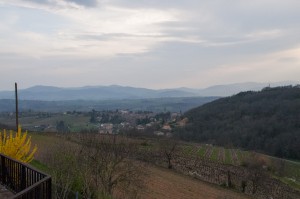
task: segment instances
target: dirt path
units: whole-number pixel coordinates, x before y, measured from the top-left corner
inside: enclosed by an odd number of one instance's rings
[[[145,191],[142,192],[141,197],[143,199],[251,199],[248,196],[214,185],[197,180],[191,177],[180,174],[170,170],[158,167],[150,166],[146,169],[149,175],[146,184]]]

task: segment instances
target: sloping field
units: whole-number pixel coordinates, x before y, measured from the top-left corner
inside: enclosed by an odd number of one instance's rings
[[[218,199],[239,198],[246,198],[246,196],[221,187],[206,183],[180,174],[161,167],[157,167],[149,165],[144,169],[148,175],[147,175],[145,188],[142,192],[142,198],[158,198],[156,199],[163,198],[214,198]],[[239,149],[227,149],[220,147],[216,147],[208,145],[182,145],[182,155],[196,156],[227,164],[240,165],[243,161],[244,158],[250,157],[250,152],[238,150]],[[299,163],[287,160],[275,161],[276,158],[260,154],[259,155],[260,159],[263,159],[265,164],[271,169],[272,175],[280,175],[277,178],[295,188],[299,188]],[[47,156],[52,151],[57,147],[56,145],[60,143],[64,145],[76,145],[76,142],[69,142],[72,138],[65,139],[64,136],[58,136],[54,134],[47,134],[31,133],[33,144],[38,144],[38,150],[35,157],[38,160],[42,162]],[[129,140],[138,144],[144,142],[143,140]]]
[[[148,178],[145,183],[145,188],[141,194],[141,199],[250,199],[251,197],[217,186],[194,179],[188,176],[183,175],[170,170],[159,167],[150,166],[146,168],[148,174]]]
[[[238,193],[231,190],[197,180],[191,177],[180,174],[172,170],[169,170],[164,168],[151,165],[148,165],[143,168],[146,174],[143,189],[139,193],[142,199],[209,199],[247,199],[251,198],[243,194]],[[43,156],[49,152],[55,144],[61,142],[66,142],[61,138],[56,136],[48,135],[31,134],[32,136],[33,143],[38,145],[38,152],[36,155],[36,159],[41,160],[44,158]]]

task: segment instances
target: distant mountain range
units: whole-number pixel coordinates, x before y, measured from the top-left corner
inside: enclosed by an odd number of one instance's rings
[[[212,96],[218,96],[222,97],[231,95],[236,94],[242,91],[258,91],[265,87],[270,85],[271,87],[289,85],[294,85],[298,83],[296,82],[263,83],[248,82],[244,83],[240,83],[224,85],[219,85],[213,86],[203,89],[180,88],[170,89],[164,89],[158,90],[142,88],[128,87],[115,85],[109,86],[90,86],[74,88],[63,88],[47,86],[35,86],[27,89],[23,89],[19,90],[19,100],[31,100],[52,101],[75,100],[110,100],[133,99],[165,98],[180,97]],[[14,91],[0,91],[0,99],[14,99]]]

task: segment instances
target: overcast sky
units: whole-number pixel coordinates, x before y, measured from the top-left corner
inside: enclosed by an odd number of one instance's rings
[[[16,81],[21,89],[36,85],[47,85],[65,87],[74,87],[90,85],[117,85],[152,88],[165,88],[184,87],[201,88],[217,84],[225,84],[250,81],[260,82],[297,81],[300,76],[300,0],[174,0],[170,1],[158,0],[0,0],[0,90],[13,90]]]

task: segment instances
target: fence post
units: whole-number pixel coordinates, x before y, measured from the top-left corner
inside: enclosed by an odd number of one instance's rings
[[[19,124],[18,109],[18,94],[17,83],[15,83],[15,96],[16,110],[16,127],[17,131],[16,129],[17,133],[19,129]]]
[[[230,187],[232,186],[231,179],[231,175],[229,170],[228,169],[227,176],[227,186]]]
[[[1,156],[1,173],[2,177],[1,175],[2,183],[4,184],[8,183],[6,182],[7,176],[6,171],[5,167],[6,169],[5,161],[5,157],[3,156]]]
[[[21,190],[27,189],[26,188],[26,170],[25,166],[22,165],[21,176]]]
[[[51,177],[48,181],[47,194],[48,198],[51,199],[52,199],[52,179]]]

